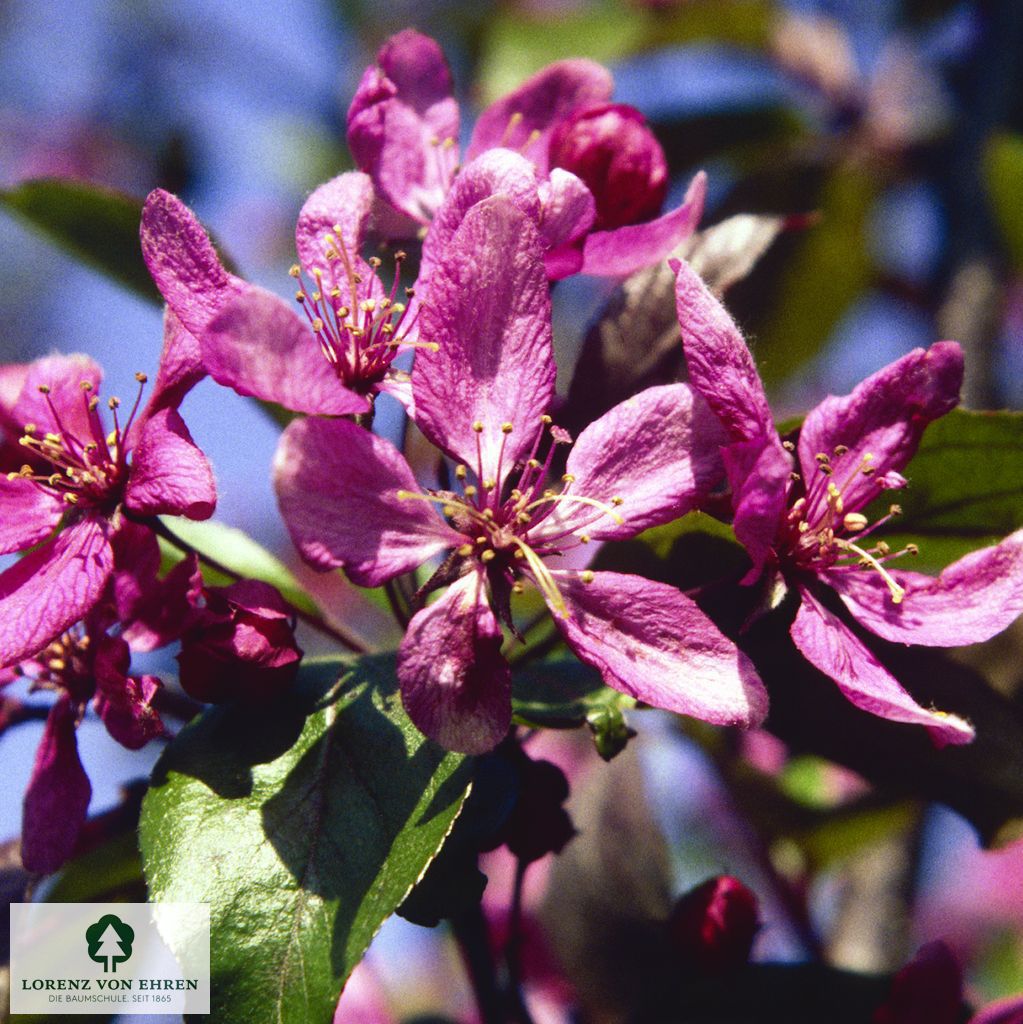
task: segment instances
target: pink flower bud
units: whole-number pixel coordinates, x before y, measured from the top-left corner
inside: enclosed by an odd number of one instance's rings
[[[593,194],[597,212],[596,228],[611,229],[648,220],[660,212],[668,187],[668,169],[663,150],[638,110],[625,104],[604,104],[579,112],[559,125],[552,135],[549,154],[551,167],[560,167],[574,174],[584,182]]]
[[[181,685],[190,696],[205,702],[214,703],[232,699],[267,700],[282,692],[293,682],[303,653],[296,643],[288,610],[281,596],[273,587],[259,581],[243,580],[224,588],[205,589],[206,607],[199,614],[198,621],[183,637],[179,660]]]
[[[738,880],[730,876],[718,876],[708,880],[678,899],[669,918],[669,931],[673,942],[682,954],[684,962],[703,972],[718,973],[740,967],[747,962],[754,939],[759,928],[758,905],[755,895]]]

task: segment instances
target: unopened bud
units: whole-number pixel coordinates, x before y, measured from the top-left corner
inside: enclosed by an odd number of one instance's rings
[[[741,967],[748,961],[753,942],[759,928],[758,905],[755,895],[735,877],[717,875],[679,898],[672,911],[668,924],[671,940],[679,951],[686,965],[701,973],[721,973]]]

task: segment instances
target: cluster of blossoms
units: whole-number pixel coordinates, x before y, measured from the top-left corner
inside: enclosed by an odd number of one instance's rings
[[[829,398],[807,416],[796,440],[779,437],[745,341],[722,307],[686,263],[675,261],[677,309],[690,381],[648,388],[587,425],[574,440],[557,423],[550,283],[578,272],[619,278],[662,261],[693,233],[702,211],[705,178],[698,174],[679,208],[660,215],[668,181],[664,154],[636,110],[612,103],[608,72],[584,60],[549,67],[481,114],[460,164],[459,115],[446,62],[434,41],[406,31],[388,41],[362,79],[348,116],[349,144],[360,167],[314,190],[297,219],[294,305],[227,272],[194,215],[173,195],[154,191],[143,210],[142,253],[168,304],[166,343],[154,394],[121,422],[112,399],[113,430],[99,421],[99,370],[82,356],[2,369],[0,399],[4,446],[2,553],[28,552],[0,576],[0,661],[6,683],[21,675],[57,693],[26,800],[25,863],[49,871],[69,856],[89,802],[89,785],[75,748],[75,728],[91,700],[114,739],[133,748],[160,734],[159,679],[129,676],[129,654],[181,641],[181,683],[197,700],[262,699],[287,686],[299,661],[290,609],[272,588],[246,580],[220,590],[204,587],[194,557],[159,577],[161,515],[208,518],[216,504],[212,474],[176,409],[201,376],[300,414],[283,433],[273,470],[281,512],[300,555],[312,566],[373,588],[407,576],[417,593],[396,662],[404,706],[420,730],[451,749],[476,754],[495,748],[511,724],[511,674],[504,641],[520,638],[512,606],[527,584],[538,589],[566,645],[613,687],[647,704],[724,725],[756,726],[768,713],[768,695],[751,662],[701,609],[693,595],[641,576],[588,569],[588,553],[698,509],[717,508],[728,485],[735,531],[753,563],[742,585],[763,587],[765,608],[798,596],[791,636],[799,650],[860,708],[889,719],[924,725],[939,743],[966,743],[973,728],[956,715],[923,708],[901,687],[861,636],[861,627],[889,641],[941,646],[977,642],[1005,628],[1023,609],[1023,532],[960,560],[935,579],[893,567],[906,554],[870,537],[899,507],[870,519],[874,501],[907,483],[902,476],[927,424],[956,406],[962,375],[962,352],[950,341],[905,356],[842,398]],[[398,447],[371,429],[380,394],[392,395],[437,454],[415,470]],[[417,281],[403,285],[404,252],[395,251],[393,271],[366,252],[371,235],[422,247]]]

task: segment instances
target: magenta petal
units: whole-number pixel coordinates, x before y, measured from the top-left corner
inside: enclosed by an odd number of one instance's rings
[[[510,670],[500,651],[503,636],[487,601],[482,576],[472,572],[454,583],[438,601],[414,615],[398,653],[398,670],[403,704],[411,720],[422,732],[448,749],[470,754],[482,754],[492,749],[505,737],[511,722]]]
[[[800,432],[798,454],[804,475],[809,482],[817,474],[816,454],[825,452],[832,460],[835,480],[840,484],[846,512],[855,511],[871,501],[887,483],[885,475],[902,470],[914,455],[926,425],[956,407],[962,382],[963,360],[961,348],[954,342],[938,342],[926,350],[914,350],[864,380],[847,396],[827,398],[808,414]],[[871,456],[872,476],[857,472],[867,454]],[[849,449],[837,460],[834,453],[838,445]]]
[[[211,375],[218,383],[232,388],[240,394],[273,402],[293,411],[320,415],[343,415],[365,412],[369,407],[366,399],[348,390],[338,379],[310,327],[282,300],[264,289],[252,286],[224,306],[201,338],[203,358]]]
[[[341,227],[341,238],[350,258],[358,256],[365,236],[367,222],[372,211],[374,196],[372,179],[368,175],[357,172],[347,172],[318,187],[304,203],[296,225],[296,246],[301,266],[309,273],[314,266],[328,272],[325,237],[328,233],[336,238],[335,226]],[[336,243],[332,243],[329,248],[337,249]]]
[[[203,363],[198,338],[186,329],[174,312],[167,306],[164,318],[164,339],[156,381],[143,415],[137,418],[129,436],[133,445],[139,427],[151,416],[163,408],[178,408],[184,398],[195,385],[206,376],[206,369]]]
[[[444,260],[455,235],[467,214],[476,204],[495,195],[503,195],[539,225],[541,217],[541,207],[538,192],[539,183],[533,166],[519,154],[505,149],[497,149],[488,152],[462,169],[442,205],[436,214],[424,240],[419,282],[428,282],[436,265]]]
[[[102,517],[90,517],[79,521],[63,530],[53,541],[31,552],[0,574],[0,666],[13,665],[41,651],[51,640],[88,613],[99,601],[113,568],[113,553],[109,538],[109,523]]]
[[[291,423],[283,434],[275,459],[274,478],[280,508],[297,549],[308,562],[321,569],[344,567],[351,580],[362,586],[377,586],[396,575],[412,569],[444,549],[458,546],[464,538],[445,524],[432,501],[398,496],[398,491],[417,495],[421,491],[404,458],[391,443],[345,420],[304,419]]]
[[[497,195],[472,207],[443,254],[429,283],[429,297],[420,317],[420,338],[438,344],[438,350],[421,349],[412,372],[417,424],[435,444],[473,469],[480,467],[483,478],[499,481],[518,459],[528,455],[554,391],[555,376],[549,291],[540,240],[533,222],[507,199]],[[504,424],[512,425],[509,433],[501,432]]]
[[[485,110],[476,123],[465,159],[472,160],[486,150],[500,146],[519,151],[535,163],[541,174],[547,173],[548,150],[551,134],[558,122],[580,109],[609,100],[613,89],[613,81],[609,72],[599,64],[589,60],[571,59],[553,63],[534,75],[514,91],[501,98]]]
[[[693,180],[682,203],[677,209],[648,222],[623,226],[612,230],[594,232],[587,237],[584,245],[582,273],[599,276],[623,277],[663,260],[684,241],[692,235],[702,215],[706,190],[706,175],[700,171]]]
[[[795,644],[811,664],[835,681],[846,698],[860,709],[888,720],[925,726],[937,745],[968,743],[974,738],[974,730],[966,721],[953,714],[923,709],[869,650],[840,619],[828,610],[806,589],[801,589],[802,602],[790,631]]]
[[[76,715],[70,700],[66,695],[60,697],[50,710],[42,740],[36,754],[32,775],[24,797],[21,857],[25,868],[34,873],[49,874],[61,867],[71,856],[86,816],[91,794],[91,786],[78,755],[75,731]]]
[[[792,458],[782,445],[776,433],[772,433],[747,441],[738,441],[724,448],[722,454],[731,487],[734,513],[733,528],[737,537],[747,550],[754,565],[742,582],[751,584],[759,575],[769,557],[786,505],[786,498],[792,467]]]
[[[207,234],[191,210],[174,195],[158,189],[150,193],[143,208],[140,236],[143,255],[150,274],[167,303],[189,331],[198,337],[223,303],[242,286],[243,282],[225,270]]]
[[[741,333],[727,312],[694,271],[685,262],[673,261],[672,268],[676,274],[676,306],[691,384],[706,400],[734,441],[746,441],[774,433],[773,419],[762,384],[751,354]]]
[[[159,411],[146,422],[132,454],[131,470],[124,502],[130,510],[141,515],[183,515],[196,520],[207,519],[212,515],[216,504],[216,492],[212,471],[206,457],[195,444],[177,409],[166,408]]]
[[[609,685],[651,705],[719,724],[750,726],[760,724],[767,712],[768,696],[749,659],[725,638],[690,598],[670,586],[630,575],[607,572],[589,574],[557,572],[554,580],[568,607],[567,618],[555,613],[555,622],[579,658],[597,668]]]
[[[162,684],[158,678],[144,675],[138,679],[127,677],[130,661],[129,646],[123,639],[102,635],[95,639],[97,650],[94,664],[97,686],[95,706],[109,733],[117,742],[131,750],[139,749],[151,740],[163,734],[164,728],[158,713],[152,706],[152,701]]]
[[[594,199],[589,189],[577,176],[559,168],[551,170],[550,177],[538,185],[538,195],[541,206],[540,230],[546,249],[551,250],[572,244],[588,232],[592,226],[596,215]]]
[[[29,365],[22,390],[11,414],[19,431],[29,424],[35,424],[37,437],[50,432],[87,440],[92,440],[91,419],[87,410],[88,395],[82,388],[82,381],[90,383],[92,395],[96,393],[102,380],[102,370],[89,356],[75,354],[67,356],[49,356],[34,361]],[[39,391],[40,387],[49,388],[48,394]]]
[[[11,480],[0,473],[0,555],[24,550],[44,540],[57,526],[66,507],[60,499],[28,480],[18,477]]]
[[[365,71],[347,115],[348,143],[359,167],[370,174],[380,190],[396,208],[426,223],[441,201],[458,164],[459,108],[453,97],[451,76],[437,42],[413,30],[406,30],[390,38],[378,53],[378,65]]]
[[[565,490],[568,497],[531,535],[552,535],[565,529],[582,531],[592,539],[625,539],[649,527],[674,520],[697,506],[723,475],[719,451],[721,429],[704,402],[685,384],[652,387],[618,405],[590,425],[580,435],[567,458],[567,473],[574,478]],[[598,501],[608,508],[604,513],[588,503],[572,503],[572,495]]]
[[[906,591],[900,604],[893,603],[889,588],[877,572],[849,570],[829,572],[826,577],[859,622],[876,634],[890,641],[928,646],[949,647],[982,642],[998,634],[1023,613],[1023,529],[1006,538],[999,544],[970,553],[949,566],[937,577],[891,569],[891,574]]]

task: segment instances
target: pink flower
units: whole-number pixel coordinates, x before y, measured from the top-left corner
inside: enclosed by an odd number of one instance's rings
[[[760,928],[758,902],[755,895],[735,877],[722,875],[710,879],[681,896],[674,906],[668,924],[672,943],[681,954],[684,966],[689,970],[705,974],[717,974],[742,967],[748,961],[754,940]]]
[[[796,445],[780,439],[749,351],[736,325],[694,272],[684,264],[672,262],[677,275],[677,307],[691,383],[716,413],[729,438],[722,452],[731,487],[735,532],[754,563],[743,583],[764,579],[794,590],[801,599],[790,636],[807,660],[832,679],[855,706],[890,720],[924,725],[937,743],[966,743],[974,736],[972,727],[957,716],[920,707],[867,647],[837,608],[836,596],[859,625],[889,641],[928,646],[954,646],[984,641],[1004,629],[1023,611],[1023,531],[1017,531],[998,545],[973,552],[951,565],[937,578],[893,568],[894,560],[914,552],[912,544],[898,553],[868,537],[900,510],[895,506],[873,524],[862,511],[883,493],[906,485],[901,473],[914,454],[926,425],[956,407],[962,378],[962,352],[954,342],[940,342],[926,351],[917,349],[869,377],[848,396],[828,398],[806,416]]]
[[[23,466],[0,477],[0,553],[29,552],[0,575],[0,666],[11,666],[31,657],[95,609],[114,573],[130,573],[139,557],[139,545],[157,548],[153,532],[143,527],[140,542],[128,528],[160,514],[184,515],[194,519],[209,518],[215,506],[213,475],[205,458],[193,442],[174,404],[152,403],[143,415],[137,415],[145,376],[139,374],[140,390],[130,414],[122,422],[116,397],[108,400],[113,430],[101,420],[99,389],[102,372],[85,356],[53,356],[28,365],[22,385],[5,416],[22,427],[20,444],[27,457]],[[172,323],[167,347],[172,349],[179,332]]]
[[[548,260],[548,274],[555,279],[579,272],[604,276],[625,276],[662,259],[693,232],[703,209],[704,178],[698,175],[681,207],[649,221],[660,209],[666,171],[663,154],[637,112],[621,105],[608,106],[614,84],[606,69],[588,60],[565,60],[550,65],[485,110],[477,121],[465,157],[466,167],[493,150],[515,151],[533,166],[546,207],[551,192],[567,198],[554,201],[555,218],[566,201],[573,207],[572,233],[559,238],[560,258]],[[360,168],[370,174],[378,193],[406,222],[405,231],[431,223],[459,177],[459,113],[449,69],[436,41],[407,29],[388,39],[362,78],[348,112],[348,144]],[[621,125],[618,156],[611,167],[604,123],[585,115],[597,109]],[[623,186],[643,197],[628,205],[612,198],[612,191]],[[647,170],[637,175],[625,165]],[[610,163],[606,172],[597,168],[604,161]]]
[[[261,287],[245,286],[218,306],[201,335],[201,357],[209,373],[219,383],[298,412],[327,415],[350,415],[368,412],[373,396],[387,390],[406,403],[410,400],[408,375],[390,367],[399,350],[418,345],[414,289],[399,291],[399,270],[404,254],[396,254],[393,282],[386,288],[376,274],[381,262],[376,256],[364,261],[360,254],[373,200],[373,186],[368,176],[355,172],[343,174],[315,190],[304,204],[295,229],[299,261],[290,272],[300,287],[295,296],[305,316],[300,316],[286,303]]]
[[[306,419],[289,425],[277,454],[275,476],[281,510],[303,558],[324,571],[342,566],[356,583],[374,587],[439,555],[445,555],[430,589],[450,584],[442,598],[414,615],[399,653],[399,674],[404,705],[420,729],[450,748],[474,753],[492,748],[504,735],[510,722],[510,669],[501,654],[501,621],[510,624],[510,597],[526,580],[538,586],[567,642],[581,659],[599,668],[608,684],[655,705],[721,723],[751,724],[763,715],[763,689],[748,663],[685,595],[668,586],[629,575],[552,568],[547,561],[591,540],[624,538],[693,508],[706,485],[718,472],[714,426],[686,385],[653,388],[613,409],[585,430],[571,451],[560,487],[548,485],[555,446],[570,441],[545,415],[555,388],[549,298],[541,240],[534,223],[505,196],[493,196],[470,208],[437,262],[420,331],[439,345],[419,354],[413,380],[416,422],[425,435],[455,462],[453,489],[424,490],[395,446],[344,420]]]

